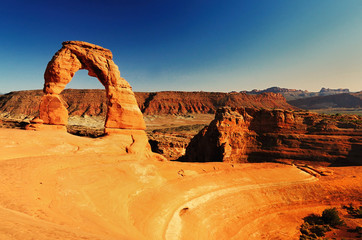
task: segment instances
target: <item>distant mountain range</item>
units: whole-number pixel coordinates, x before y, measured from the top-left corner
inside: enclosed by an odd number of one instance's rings
[[[313,109],[320,109],[343,108],[362,108],[362,91],[354,93],[352,93],[347,89],[343,89],[341,88],[337,89],[323,88],[318,92],[310,92],[306,90],[289,89],[285,88],[276,87],[272,87],[264,90],[260,90],[244,91],[244,93],[252,94],[269,93],[278,93],[284,96],[288,103],[299,108],[304,109],[312,110]]]
[[[343,89],[341,88],[337,89],[323,88],[318,92],[310,92],[306,90],[301,90],[291,89],[276,87],[272,87],[264,90],[260,90],[244,91],[244,93],[250,94],[273,93],[278,93],[284,96],[289,104],[302,109],[312,110],[313,109],[322,109],[345,108],[362,108],[362,91],[354,93],[352,93],[347,89]]]
[[[344,108],[362,108],[362,92],[357,92],[359,93],[346,93],[324,96],[320,96],[304,98],[288,101],[288,103],[299,108],[312,110],[310,109]]]
[[[310,92],[307,90],[301,90],[276,87],[272,87],[262,90],[255,89],[251,91],[240,91],[240,93],[254,94],[269,93],[279,93],[283,95],[286,99],[288,101],[303,98],[321,96],[336,95],[334,94],[350,93],[349,89],[341,89],[343,88],[336,89],[324,88],[324,87],[318,92]],[[0,92],[0,95],[4,95],[5,93]],[[176,91],[168,91],[171,92],[178,92]],[[233,91],[234,94],[237,91]]]
[[[282,94],[286,99],[288,101],[294,100],[297,99],[313,97],[335,95],[345,93],[350,93],[349,89],[343,89],[341,88],[337,89],[323,88],[318,92],[310,92],[306,90],[301,90],[284,88],[276,87],[272,87],[263,90],[259,90],[255,89],[251,91],[242,91],[243,93],[252,94],[269,93],[269,92]]]

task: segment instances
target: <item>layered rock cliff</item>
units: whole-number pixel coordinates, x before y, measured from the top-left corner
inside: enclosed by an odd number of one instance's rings
[[[234,107],[239,106],[271,109],[275,108],[290,109],[296,108],[288,104],[282,95],[273,93],[268,93],[257,95],[250,95],[243,93],[200,92],[189,92],[167,91],[165,92],[136,92],[135,96],[139,106],[143,114],[153,115],[162,114],[177,114],[200,113],[215,113],[217,108],[224,106],[229,106]],[[95,89],[66,89],[60,95],[65,104],[70,116],[105,116],[107,109],[105,90]],[[41,98],[43,94],[41,90],[23,91],[13,92],[0,96],[0,112],[15,115],[27,115],[34,116],[38,114],[39,104]]]
[[[357,165],[362,165],[362,118],[358,116],[343,116],[338,118],[334,116],[323,116],[318,114],[306,112],[296,112],[285,110],[259,110],[248,108],[225,108],[218,109],[213,121],[193,138],[187,147],[185,156],[181,159],[185,161],[204,162],[214,161],[235,162],[292,161],[307,161],[327,165],[331,164],[338,165],[350,164]]]
[[[190,92],[168,91],[163,92],[149,93],[136,93],[136,96],[140,105],[142,112],[146,114],[175,114],[198,113],[215,113],[218,108],[224,106],[229,106],[234,107],[238,106],[273,109],[273,108],[294,109],[296,108],[290,105],[289,105],[281,94],[268,93],[257,95],[250,95],[243,93],[237,93],[233,92],[229,93],[213,92]],[[144,98],[140,97],[147,94],[147,98],[143,101]]]

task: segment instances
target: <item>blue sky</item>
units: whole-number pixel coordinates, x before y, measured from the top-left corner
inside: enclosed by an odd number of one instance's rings
[[[247,1],[187,0],[132,0],[44,1],[36,0],[30,1],[2,0],[0,12],[0,92],[4,93],[16,90],[41,89],[44,81],[43,76],[46,66],[63,41],[80,40],[96,44],[111,50],[122,75],[131,85],[135,91],[156,91],[169,90],[192,91],[236,91],[268,88],[274,86],[318,91],[321,87],[338,88],[348,88],[353,91],[362,91],[362,0],[251,0]],[[103,88],[97,79],[88,76],[85,69],[77,72],[68,88]]]

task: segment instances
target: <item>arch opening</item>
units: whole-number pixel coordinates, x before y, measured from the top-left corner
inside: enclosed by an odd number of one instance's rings
[[[81,136],[92,137],[94,138],[104,136],[104,128],[107,109],[106,97],[105,92],[105,88],[97,78],[89,76],[87,69],[79,69],[74,75],[70,82],[60,94],[62,98],[66,103],[66,107],[68,111],[67,132],[76,135]]]
[[[79,69],[78,71],[74,73],[74,75],[69,83],[66,85],[65,90],[70,89],[102,89],[104,90],[105,88],[99,80],[95,77],[93,77],[89,76],[88,71],[89,70],[83,69]]]

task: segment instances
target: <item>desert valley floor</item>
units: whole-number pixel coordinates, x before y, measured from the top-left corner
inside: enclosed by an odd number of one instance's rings
[[[319,213],[328,206],[337,206],[354,202],[360,204],[362,193],[361,167],[331,167],[334,174],[317,178],[291,165],[272,163],[247,163],[241,164],[219,163],[185,163],[170,161],[164,161],[156,155],[139,152],[127,153],[128,140],[116,134],[94,139],[72,135],[62,130],[31,131],[1,128],[0,136],[0,239],[39,239],[85,239],[119,240],[124,239],[256,239],[297,239],[302,218],[312,213]],[[350,224],[361,225],[361,219],[354,219]]]

